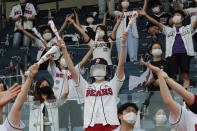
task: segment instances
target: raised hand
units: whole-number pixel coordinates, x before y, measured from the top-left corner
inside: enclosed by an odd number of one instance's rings
[[[29,77],[34,78],[34,76],[38,73],[39,65],[37,64],[33,64],[35,65],[30,66],[28,70],[29,71],[28,76]]]
[[[19,94],[21,90],[21,86],[16,83],[13,85],[13,86],[6,91],[0,91],[0,107],[2,107],[9,103],[9,102]]]

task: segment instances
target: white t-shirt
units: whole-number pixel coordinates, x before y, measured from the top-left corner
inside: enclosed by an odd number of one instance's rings
[[[174,127],[175,129],[176,127],[177,131],[197,131],[197,115],[192,112],[188,110],[183,107],[180,106],[180,113],[177,119],[171,112],[170,114],[169,121]]]
[[[97,27],[98,26],[102,24],[97,24],[95,25],[91,25],[85,26],[87,25],[81,25],[82,29],[85,31],[87,31],[87,27],[89,27],[93,29],[93,31],[95,31]]]
[[[58,46],[58,51],[53,57],[54,60],[58,60],[61,55],[60,54],[60,49],[58,45],[58,42],[55,36],[54,38],[53,38],[47,43],[47,47]],[[44,52],[45,48],[45,47],[40,39],[36,39],[35,43],[34,43],[38,48],[38,52],[36,60],[39,61],[43,52]]]
[[[103,41],[97,41],[97,47],[94,49],[93,54],[93,59],[97,58],[101,58],[105,59],[108,63],[108,65],[112,65],[111,56],[111,52],[113,44],[115,40],[111,37],[110,36],[108,40],[110,44],[110,48],[106,46],[108,45]],[[90,45],[88,46],[92,46],[95,42],[91,39],[90,38],[89,42],[86,42]]]
[[[117,114],[117,105],[118,93],[123,84],[123,82],[125,78],[125,76],[123,76],[122,80],[119,80],[116,73],[113,79],[109,81],[105,81],[101,83],[97,83],[89,84],[80,74],[80,70],[78,67],[78,75],[79,73],[78,83],[74,83],[76,84],[75,86],[77,90],[84,98],[85,103],[84,106],[84,128],[86,128],[89,126],[93,127],[96,124],[108,125],[106,124],[115,125],[119,125],[119,122]]]
[[[20,120],[20,125],[17,126],[12,124],[9,120],[8,117],[3,124],[4,125],[0,125],[0,131],[20,131],[24,130],[25,126],[23,122],[21,121]]]
[[[119,26],[116,34],[116,38],[121,38],[123,31],[124,33],[127,27],[127,19],[128,17],[130,21],[130,19],[134,13],[134,11],[127,11],[129,12],[124,12],[123,19],[120,24]],[[132,27],[131,26],[133,35],[135,38],[139,38],[137,27],[136,21],[135,19],[133,26]],[[118,11],[114,11],[115,16],[117,19],[120,18],[120,17],[122,13],[123,12]]]
[[[37,14],[35,9],[33,5],[34,4],[28,3],[27,2],[25,9],[24,15],[25,17],[29,17],[36,16]],[[9,16],[11,18],[17,18],[18,16],[22,16],[22,10],[20,4],[16,4],[18,5],[13,6],[12,10]],[[24,29],[32,29],[33,25],[33,22],[31,21],[24,21],[23,25]],[[18,20],[20,21],[16,21],[15,24],[16,25],[22,25],[22,20]],[[16,29],[16,26],[14,30],[16,31],[17,27]]]
[[[65,83],[64,76],[66,71],[65,70],[59,71],[61,70],[57,67],[55,63],[54,64],[52,68],[49,64],[48,69],[48,70],[52,77],[53,77],[54,83],[53,90],[54,94],[57,99],[60,99],[65,89],[65,87],[64,83],[65,85],[64,81]],[[78,100],[79,103],[83,102],[81,101],[80,101],[82,96],[77,92],[75,87],[74,86],[74,80],[73,82],[72,77],[70,71],[68,71],[67,73],[68,79],[67,77],[68,81],[69,89],[69,93],[67,97],[70,100]],[[77,68],[77,67],[78,66],[74,67]]]

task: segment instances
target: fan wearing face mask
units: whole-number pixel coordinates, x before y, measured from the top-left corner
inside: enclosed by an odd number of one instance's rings
[[[184,15],[190,16],[191,23],[195,22],[195,21],[197,18],[197,0],[193,0],[192,4],[191,2],[191,7],[186,9],[183,9],[182,4],[180,0],[177,0],[178,4],[179,10],[181,10],[186,14]],[[193,35],[194,42],[195,40],[197,45],[197,43],[197,29]]]
[[[9,18],[14,22],[15,22],[14,34],[13,45],[14,46],[16,47],[19,46],[20,43],[23,43],[23,46],[29,47],[30,43],[30,39],[25,35],[23,36],[22,32],[15,27],[18,25],[19,25],[23,26],[26,31],[31,32],[31,30],[33,27],[33,21],[36,20],[36,16],[37,14],[33,4],[29,3],[28,4],[26,0],[19,0],[20,3],[12,7],[12,11],[10,13]]]
[[[41,117],[41,111],[45,117],[49,119],[47,121],[51,122],[54,124],[51,126],[45,126],[44,129],[47,130],[54,131],[59,130],[58,113],[58,109],[56,108],[47,108],[46,104],[47,105],[49,105],[49,103],[57,99],[60,99],[65,100],[67,97],[69,93],[69,87],[67,77],[67,75],[66,75],[64,76],[63,76],[65,80],[64,87],[65,85],[65,88],[60,98],[55,97],[55,96],[50,83],[47,79],[43,78],[40,78],[36,83],[34,91],[32,95],[33,96],[28,96],[28,100],[29,102],[33,102],[30,107],[29,130],[30,131],[41,130],[40,126],[36,124],[41,122],[39,118]],[[35,104],[38,103],[40,104]]]
[[[118,127],[119,123],[117,115],[117,96],[119,91],[123,84],[123,82],[125,78],[124,72],[125,42],[128,36],[128,32],[124,32],[122,36],[122,47],[116,72],[114,76],[111,80],[107,81],[107,78],[109,73],[108,67],[109,69],[108,64],[106,60],[102,58],[97,58],[93,60],[90,69],[90,77],[94,78],[95,80],[92,84],[88,83],[83,77],[80,73],[80,68],[77,69],[75,68],[66,48],[65,44],[62,40],[58,43],[61,45],[65,60],[70,71],[77,90],[84,98],[84,130],[87,131],[111,131],[116,128]]]
[[[121,38],[122,34],[126,29],[129,23],[131,17],[135,15],[133,10],[132,12],[130,8],[130,4],[129,0],[119,0],[118,5],[118,9],[117,11],[113,11],[112,8],[111,0],[108,0],[108,6],[109,14],[113,17],[115,17],[118,21],[120,18],[122,19],[120,25],[117,30],[116,37],[116,46],[118,54],[118,56],[120,55],[121,43]],[[135,19],[134,21],[131,28],[129,28],[129,32],[128,30],[129,35],[128,39],[126,43],[125,57],[125,61],[127,57],[127,52],[129,55],[130,61],[137,61],[138,51],[138,38],[139,38],[137,26],[137,22]],[[144,4],[144,5],[143,9],[147,8],[145,6],[147,4]],[[147,0],[145,0],[144,3],[148,3],[147,2]]]
[[[149,62],[153,65],[162,69],[167,72],[167,64],[166,60],[162,59],[162,49],[160,44],[158,43],[153,43],[150,48],[149,51],[149,52],[152,56],[152,60]],[[153,74],[153,78],[151,78],[146,84],[145,82],[145,86],[146,86],[150,87],[147,89],[150,91],[154,91],[159,90],[159,86],[158,88],[159,83],[158,82],[158,78],[156,74],[154,72]]]
[[[54,81],[53,91],[56,98],[60,99],[63,93],[64,95],[64,92],[63,92],[65,89],[66,88],[64,83],[67,82],[64,80],[64,76],[66,72],[69,86],[69,93],[67,97],[68,100],[67,101],[64,105],[59,108],[59,127],[62,128],[67,128],[69,123],[68,122],[70,118],[70,121],[71,125],[79,126],[83,126],[82,125],[83,122],[81,113],[82,115],[81,105],[83,102],[81,94],[77,92],[76,88],[74,86],[74,82],[71,75],[70,71],[66,71],[67,69],[67,64],[65,60],[63,54],[56,62],[52,59],[50,59],[48,69],[47,69],[52,77]],[[93,46],[84,57],[80,63],[75,66],[75,68],[78,68],[78,65],[79,65],[82,70],[83,66],[89,58],[91,55],[93,51]],[[65,109],[67,109],[67,112],[65,112]],[[76,116],[78,116],[78,119],[76,119]],[[74,114],[71,112],[75,112]],[[60,114],[64,114],[63,116]]]
[[[164,110],[163,109],[159,109],[155,114],[154,119],[153,117],[155,124],[155,128],[150,130],[153,131],[169,131],[169,129],[165,128],[165,126],[167,122],[167,120],[168,120]]]
[[[85,31],[91,39],[95,39],[96,32],[96,28],[101,25],[105,26],[106,24],[106,19],[108,12],[105,13],[103,19],[103,23],[101,24],[96,24],[96,18],[93,14],[93,13],[87,15],[85,19],[85,25],[81,25],[80,23],[78,14],[76,10],[74,10],[75,20],[76,20],[76,24],[83,29],[84,33]]]
[[[117,129],[113,130],[114,131],[144,131],[144,130],[137,128],[135,128],[135,126],[137,119],[138,108],[135,104],[131,103],[126,103],[122,105],[121,105],[118,110],[118,117],[121,124]]]
[[[165,58],[167,58],[168,63],[169,75],[175,79],[177,74],[180,69],[181,73],[183,81],[183,85],[186,89],[187,88],[190,86],[189,74],[190,58],[195,55],[192,38],[192,33],[196,30],[197,26],[197,20],[191,24],[187,25],[188,26],[183,26],[182,22],[183,22],[185,14],[181,11],[179,10],[174,12],[172,20],[174,24],[174,27],[169,27],[162,24],[157,21],[148,15],[143,11],[138,11],[139,14],[142,15],[146,16],[147,19],[159,27],[159,28],[163,33],[166,37],[166,47]]]
[[[112,65],[111,56],[111,50],[114,42],[116,38],[116,32],[119,26],[121,19],[119,19],[113,29],[112,33],[110,37],[108,37],[106,27],[101,25],[97,26],[96,31],[96,33],[95,40],[90,38],[83,30],[83,29],[76,24],[73,19],[69,19],[69,20],[74,26],[83,36],[85,42],[91,47],[96,43],[96,47],[94,48],[93,55],[93,59],[98,58],[102,58],[106,60],[108,64],[108,65]]]

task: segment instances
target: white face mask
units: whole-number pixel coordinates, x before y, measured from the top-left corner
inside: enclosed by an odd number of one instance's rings
[[[93,24],[94,20],[94,18],[90,17],[87,18],[87,23],[92,24]]]
[[[106,70],[102,69],[97,69],[95,68],[92,73],[92,76],[97,77],[105,77],[106,75]]]
[[[103,80],[105,78],[103,77],[93,77],[97,80]]]
[[[155,119],[156,123],[161,124],[166,124],[164,123],[168,120],[167,119],[166,115],[162,114],[158,115],[156,115]]]
[[[98,35],[98,38],[103,38],[105,36],[105,32],[103,31],[99,31],[101,30],[97,31]]]
[[[158,7],[154,7],[152,10],[153,13],[159,13],[160,12],[160,8]]]
[[[67,66],[66,62],[64,58],[62,58],[60,59],[60,63],[63,67],[67,67]]]
[[[52,37],[52,33],[45,33],[44,35],[43,33],[43,38],[48,41],[51,40]]]
[[[19,0],[21,4],[22,3],[25,3],[26,0]]]
[[[123,116],[123,121],[124,119],[127,123],[131,124],[134,124],[135,123],[137,119],[137,115],[133,112],[129,112],[131,113],[128,113],[124,115]]]
[[[173,19],[172,20],[174,24],[178,24],[181,23],[181,16],[173,16]]]
[[[121,2],[121,4],[122,8],[127,9],[129,6],[129,2],[128,2],[124,1],[126,2]]]
[[[152,55],[155,56],[161,56],[162,54],[162,50],[160,49],[152,49]]]

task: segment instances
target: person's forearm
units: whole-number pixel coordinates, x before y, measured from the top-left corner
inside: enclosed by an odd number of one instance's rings
[[[168,77],[166,80],[167,84],[177,93],[183,98],[188,105],[192,105],[193,103],[195,98],[193,93],[187,91],[186,89],[176,82],[171,78]]]
[[[112,9],[112,5],[111,0],[108,0],[108,9],[109,13],[111,16],[115,16],[115,15]]]
[[[195,31],[197,27],[197,18],[195,22],[194,20],[193,27]]]
[[[144,5],[142,10],[146,11],[147,7],[148,0],[144,0]]]
[[[123,46],[122,44],[120,52],[119,60],[117,68],[118,78],[121,80],[123,78],[124,70],[125,56],[125,50],[126,46],[125,45]]]
[[[83,37],[85,42],[87,42],[89,40],[89,36],[84,32],[82,28],[75,23],[73,23],[74,27],[81,33]]]
[[[73,63],[68,52],[66,48],[66,46],[62,46],[62,48],[63,56],[67,64],[68,68],[71,73],[73,79],[77,84],[78,82],[78,73],[75,68]]]
[[[80,68],[84,67],[83,66],[87,61],[92,54],[93,50],[93,47],[90,47],[90,49],[86,55],[84,56],[82,60],[79,64]]]
[[[32,21],[36,20],[36,17],[34,16],[30,17],[27,17],[27,21]]]
[[[106,19],[107,15],[105,13],[104,15],[103,21],[102,25],[105,26],[106,26]]]
[[[16,18],[11,18],[12,21],[15,22],[20,20],[20,18],[18,17]]]
[[[180,10],[182,10],[187,16],[187,14],[186,10],[184,10],[181,2],[179,1],[181,0],[177,0],[178,8]]]
[[[0,107],[0,123],[2,126],[2,118],[3,120],[2,116],[3,117],[2,113],[3,115],[3,107]]]
[[[24,29],[22,31],[24,34],[35,42],[36,41],[36,37],[35,37],[30,33]]]
[[[76,20],[76,24],[79,26],[81,26],[79,20],[78,14],[75,14]]]
[[[29,77],[28,77],[24,85],[22,85],[21,91],[18,95],[12,107],[8,117],[9,117],[9,119],[13,125],[18,125],[20,124],[21,110],[23,105],[27,98],[28,92],[31,86],[31,84],[33,80],[33,78]]]
[[[65,21],[63,25],[61,27],[59,31],[59,34],[61,37],[67,25],[68,21]]]
[[[147,14],[144,16],[151,22],[160,28],[161,31],[163,31],[163,25],[153,18],[151,17]]]
[[[116,24],[113,29],[112,34],[112,38],[115,39],[116,39],[116,33],[119,26],[121,22],[121,20],[118,20]]]

